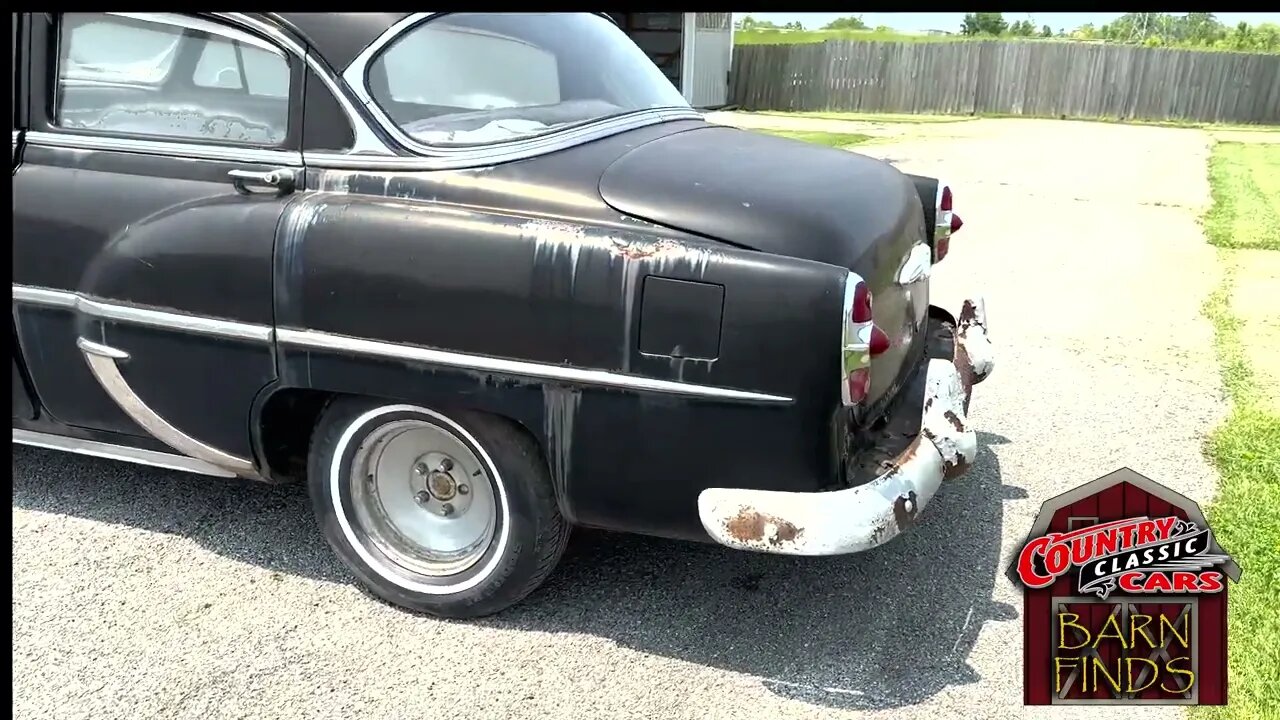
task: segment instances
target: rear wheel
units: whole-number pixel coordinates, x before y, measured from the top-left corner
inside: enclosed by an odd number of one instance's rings
[[[396,605],[443,616],[472,617],[495,613],[519,601],[547,578],[563,551],[570,529],[558,511],[546,466],[531,438],[503,419],[462,412],[451,418],[426,408],[405,404],[386,404],[358,398],[342,398],[326,407],[314,432],[309,459],[308,483],[317,519],[327,539],[342,560],[375,595]]]

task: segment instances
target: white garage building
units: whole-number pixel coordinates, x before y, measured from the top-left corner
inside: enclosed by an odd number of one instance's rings
[[[703,108],[722,106],[728,102],[729,75],[733,48],[733,34],[731,13],[638,12],[634,13],[610,13],[622,29],[647,53],[694,107]]]

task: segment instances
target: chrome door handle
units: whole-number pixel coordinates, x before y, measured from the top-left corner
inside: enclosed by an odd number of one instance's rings
[[[249,185],[267,186],[275,189],[278,195],[288,194],[294,190],[296,182],[295,170],[279,168],[268,171],[254,171],[234,169],[228,172],[228,176],[232,179],[233,185],[237,191],[243,194],[250,194]]]

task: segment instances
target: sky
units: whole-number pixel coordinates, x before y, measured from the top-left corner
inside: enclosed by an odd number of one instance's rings
[[[869,27],[884,25],[900,31],[920,31],[934,29],[958,31],[965,13],[957,12],[891,13],[882,12],[842,13],[791,13],[777,12],[735,13],[735,17],[748,14],[758,19],[768,20],[780,25],[797,20],[808,29],[817,29],[836,18],[849,15],[860,15]],[[1099,26],[1122,16],[1121,12],[1025,13],[1004,12],[1004,18],[1010,22],[1029,19],[1038,27],[1048,24],[1055,32],[1060,29],[1072,30],[1089,22]],[[1242,21],[1252,24],[1267,22],[1280,24],[1280,12],[1223,12],[1214,15],[1223,25],[1233,26]]]

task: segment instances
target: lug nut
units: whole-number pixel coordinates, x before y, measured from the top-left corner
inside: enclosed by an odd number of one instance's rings
[[[426,475],[428,471],[428,468],[425,463],[419,462],[414,467],[414,471],[419,475]]]
[[[418,491],[415,495],[415,499],[418,503],[422,505],[426,505],[430,500],[430,494],[425,491]]]
[[[441,508],[441,512],[443,516],[448,516],[452,514],[454,509],[451,503],[444,503]]]
[[[448,458],[441,459],[440,467],[440,471],[447,473],[455,466],[452,460]]]
[[[457,492],[461,495],[465,495],[469,493],[469,486],[465,484],[460,484],[457,489]]]

